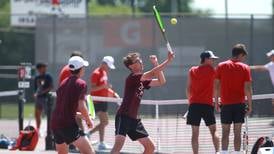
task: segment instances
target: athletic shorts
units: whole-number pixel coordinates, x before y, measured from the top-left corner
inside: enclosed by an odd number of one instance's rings
[[[101,111],[102,112],[107,112],[108,107],[108,103],[106,102],[98,102],[94,103],[95,113],[96,111],[96,113]]]
[[[39,108],[37,109],[42,110],[44,109],[44,111],[47,105],[48,100],[49,102],[49,97],[45,96],[39,96],[41,97],[37,97],[35,101],[35,108]]]
[[[55,143],[60,144],[64,143],[69,144],[70,144],[75,141],[81,136],[80,134],[80,130],[77,124],[74,125],[74,126],[66,128],[59,129],[53,130],[53,132]]]
[[[221,106],[221,123],[223,124],[240,123],[244,123],[244,120],[246,112],[246,105],[243,103],[239,103],[241,104],[224,105]]]
[[[211,125],[216,124],[216,121],[214,113],[214,107],[210,105],[202,104],[194,103],[196,104],[192,104],[189,106],[187,118],[187,124],[195,126],[200,126],[201,119],[203,119],[207,127]]]
[[[127,135],[129,136],[131,140],[135,141],[142,138],[147,137],[149,136],[142,123],[140,119],[134,119],[127,116],[121,115],[116,115],[115,122],[115,135],[121,135],[125,136]]]

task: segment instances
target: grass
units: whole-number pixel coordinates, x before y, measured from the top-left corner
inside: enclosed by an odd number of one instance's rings
[[[4,103],[0,104],[0,118],[3,119],[17,119],[18,117],[18,104],[10,103]],[[28,103],[24,104],[24,118],[29,118],[30,116],[33,117],[34,115],[34,103]]]
[[[3,27],[8,27],[10,24],[10,13],[9,15],[10,11],[10,2],[7,0],[1,0],[0,7],[0,28]]]
[[[90,2],[88,6],[89,10],[89,16],[90,14],[99,15],[122,15],[120,14],[126,15],[130,15],[132,12],[131,7],[125,5],[117,6],[104,5],[104,6],[99,5],[95,2]]]

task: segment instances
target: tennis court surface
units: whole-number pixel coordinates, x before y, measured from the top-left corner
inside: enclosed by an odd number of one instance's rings
[[[159,131],[156,126],[157,125],[155,119],[149,118],[144,118],[143,122],[149,133],[154,140],[157,146],[156,148],[159,153],[166,153],[191,154],[191,127],[185,124],[185,120],[181,117],[175,118],[170,117],[168,118],[162,118],[157,122],[160,127]],[[249,149],[251,150],[252,146],[257,138],[261,136],[270,136],[274,130],[273,126],[271,126],[272,118],[249,118]],[[212,143],[210,134],[206,126],[202,123],[200,129],[200,152],[204,154],[210,154],[214,153],[214,148]],[[18,128],[16,120],[1,120],[0,123],[2,133],[9,137],[16,137],[16,133]],[[0,150],[0,154],[25,153],[42,153],[40,154],[54,153],[54,151],[45,151],[45,146],[44,137],[40,137],[38,145],[34,151],[30,152],[31,151],[24,152],[20,151],[16,151]],[[122,151],[125,153],[142,153],[143,149],[138,142],[131,142],[128,137]],[[112,118],[109,122],[109,124],[106,130],[106,142],[110,145],[114,145],[114,119]],[[218,134],[221,135],[220,122],[219,117],[217,117]],[[93,141],[98,140],[98,134],[94,134],[91,138]],[[45,125],[46,121],[43,119],[42,126],[43,132],[45,132]],[[233,139],[231,136],[230,141],[230,147],[233,147]],[[107,151],[102,152],[96,152],[99,153],[110,153]],[[98,123],[98,120],[94,121]]]

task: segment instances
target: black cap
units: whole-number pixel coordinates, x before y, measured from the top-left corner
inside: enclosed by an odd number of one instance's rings
[[[217,59],[220,57],[215,56],[212,51],[205,51],[201,53],[200,56],[201,59],[209,58],[213,59]]]

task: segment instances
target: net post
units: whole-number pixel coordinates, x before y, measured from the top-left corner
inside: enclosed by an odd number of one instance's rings
[[[157,134],[157,144],[156,142],[157,146],[157,152],[161,151],[160,150],[160,135],[159,120],[159,106],[158,102],[155,106],[155,114],[156,120]]]
[[[18,117],[19,131],[23,130],[23,126],[24,127],[23,125],[24,119],[23,112],[24,114],[24,103],[26,102],[25,97],[25,90],[19,90],[18,95]]]

